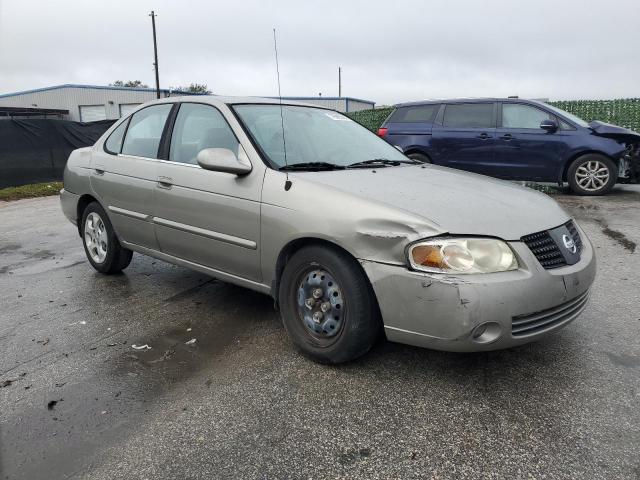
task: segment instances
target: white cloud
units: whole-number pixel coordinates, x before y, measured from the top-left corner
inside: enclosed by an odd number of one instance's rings
[[[399,0],[395,1],[276,1],[252,0],[229,2],[155,0],[94,2],[84,0],[47,2],[28,0],[14,1],[0,0],[0,93],[64,83],[107,84],[117,79],[139,79],[152,86],[154,80],[149,10],[156,9],[157,17],[161,87],[205,82],[216,93],[244,95],[276,95],[272,28],[277,27],[283,95],[337,95],[337,66],[343,67],[343,94],[388,103],[438,97],[495,96],[518,94],[522,96],[558,98],[606,98],[640,96],[637,85],[640,66],[635,60],[640,33],[636,25],[640,6],[636,0],[598,2],[537,0],[533,2],[454,0],[448,2]]]

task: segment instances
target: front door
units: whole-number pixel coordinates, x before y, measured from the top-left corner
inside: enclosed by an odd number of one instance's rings
[[[259,239],[260,205],[262,178],[260,173],[254,171],[245,176],[205,170],[198,165],[196,159],[197,153],[206,148],[225,148],[233,151],[239,158],[243,157],[248,161],[246,154],[221,112],[210,104],[182,103],[176,115],[166,161],[159,162],[154,224],[161,251],[170,255],[250,280],[260,281]]]
[[[557,120],[555,115],[540,108],[531,105],[518,103],[501,103],[501,125],[497,128],[495,156],[496,165],[499,170],[495,176],[508,179],[547,181],[557,181],[560,164],[569,148],[567,132],[560,129],[554,132],[549,132],[540,128],[541,122],[545,120]]]
[[[495,120],[495,102],[481,102],[477,103],[454,103],[445,105],[440,124],[433,125],[431,142],[433,155],[432,157],[433,163],[449,167],[490,175],[494,174]]]
[[[152,249],[158,248],[152,219],[153,215],[154,195],[157,179],[157,161],[160,142],[165,124],[173,104],[160,104],[143,108],[118,126],[108,138],[102,151],[93,152],[91,168],[91,184],[101,203],[106,210],[117,234],[124,241]]]

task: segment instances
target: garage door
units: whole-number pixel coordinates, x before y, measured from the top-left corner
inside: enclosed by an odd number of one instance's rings
[[[120,104],[120,116],[121,118],[128,115],[130,113],[137,108],[140,104],[135,103],[133,104]]]
[[[104,105],[80,105],[80,120],[83,122],[89,122],[101,120],[106,120],[106,111]]]

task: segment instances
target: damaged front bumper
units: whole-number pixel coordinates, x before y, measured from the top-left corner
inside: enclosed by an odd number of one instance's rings
[[[522,267],[513,271],[489,274],[450,276],[411,271],[402,266],[366,261],[361,261],[376,294],[383,318],[386,336],[391,341],[440,350],[466,352],[502,349],[534,341],[566,325],[576,318],[585,309],[589,289],[595,279],[596,265],[593,247],[583,233],[584,244],[580,261],[573,265],[546,271],[523,242],[509,242]]]

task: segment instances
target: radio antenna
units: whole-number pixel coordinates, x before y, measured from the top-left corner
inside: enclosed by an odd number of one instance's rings
[[[278,93],[281,120],[282,134],[284,157],[285,166],[288,166],[287,158],[286,143],[284,125],[283,111],[280,80],[278,56],[277,45],[276,30],[277,29],[273,28],[273,35],[275,56],[277,77]],[[291,187],[291,182],[288,176],[288,170],[286,174],[285,190],[289,190]]]

